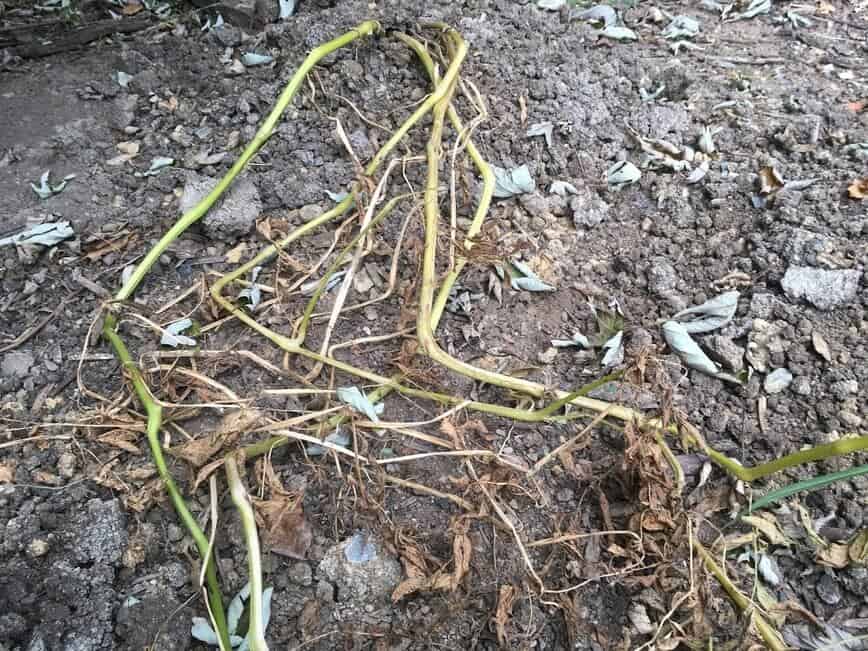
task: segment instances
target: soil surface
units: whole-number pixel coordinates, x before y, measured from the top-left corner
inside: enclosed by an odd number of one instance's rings
[[[174,5],[144,29],[43,58],[0,57],[0,239],[38,223],[68,221],[75,235],[56,246],[0,246],[0,650],[205,649],[190,633],[192,617],[205,617],[196,547],[165,496],[148,450],[142,413],[107,342],[94,336],[99,309],[158,238],[229,169],[309,50],[370,18],[387,30],[330,55],[314,69],[272,136],[219,205],[164,252],[123,312],[119,328],[169,418],[160,436],[172,471],[205,533],[212,531],[209,481],[196,476],[221,446],[194,456],[189,442],[229,431],[231,446],[264,440],[263,424],[338,405],[330,394],[286,394],[313,366],[282,351],[219,309],[203,289],[268,243],[330,208],[356,177],[346,142],[364,165],[427,95],[430,85],[414,54],[388,30],[437,37],[419,23],[442,20],[459,30],[469,46],[457,108],[470,123],[477,92],[488,110],[471,133],[486,161],[508,170],[526,164],[535,188],[494,202],[481,239],[493,260],[479,256],[465,270],[436,334],[445,351],[470,363],[570,391],[615,370],[627,373],[591,393],[666,419],[685,418],[718,450],[748,466],[852,434],[868,435],[868,203],[847,189],[868,173],[868,11],[864,2],[777,3],[756,17],[723,21],[714,3],[614,4],[618,18],[639,40],[614,40],[566,7],[551,12],[526,1],[389,2],[302,0],[293,16],[279,21],[269,3],[225,2],[221,28],[215,11]],[[868,574],[863,557],[831,558],[832,543],[845,544],[868,526],[868,475],[786,499],[764,512],[768,526],[756,530],[736,517],[747,500],[794,481],[867,463],[863,453],[792,469],[745,487],[672,436],[669,441],[687,474],[681,497],[654,437],[624,425],[592,428],[532,477],[484,458],[428,457],[368,469],[293,441],[246,465],[246,482],[263,517],[265,585],[274,587],[267,638],[272,649],[659,649],[748,648],[760,639],[689,546],[694,538],[727,559],[727,574],[795,648],[828,648],[829,635],[860,636],[868,629]],[[397,244],[402,244],[391,296],[338,320],[332,343],[392,334],[413,324],[424,231],[416,201],[406,200],[383,222],[356,274],[347,305],[383,295]],[[447,419],[408,428],[530,467],[585,428],[590,419],[534,424],[460,410]],[[334,351],[339,359],[384,375],[405,371],[415,386],[474,400],[528,408],[528,400],[431,365],[397,334]],[[308,298],[290,289],[335,244],[335,223],[319,227],[262,270],[259,321],[287,336]],[[693,370],[667,345],[660,325],[676,313],[733,289],[740,293],[734,318],[721,328],[693,338],[734,382]],[[247,560],[240,522],[218,470],[216,559],[227,601],[246,582]],[[472,216],[480,185],[470,161],[452,153],[456,132],[447,128],[442,173],[443,251],[449,250],[449,170],[455,170],[457,240]],[[345,425],[343,445],[378,460],[436,450],[417,436]],[[427,116],[397,150],[391,195],[424,188]],[[426,423],[445,410],[432,401],[389,394],[380,417],[385,422]],[[517,291],[494,274],[493,261],[522,260],[555,291]],[[152,330],[187,317],[202,356],[181,357]],[[47,17],[17,2],[0,4],[0,30],[37,25]],[[679,13],[699,21],[700,31],[676,52],[663,31]],[[606,172],[621,160],[637,165],[642,178],[616,190]],[[622,329],[623,359],[604,369],[602,342]],[[41,200],[31,187],[47,169],[53,184],[74,173],[63,190]],[[374,386],[327,369],[315,380],[318,387]],[[87,3],[68,22],[109,19],[110,3]],[[675,146],[663,163],[642,151],[655,138]],[[590,337],[593,348],[551,346],[578,333]],[[270,55],[272,63],[243,66],[244,53]],[[318,351],[325,324],[315,323],[307,345]],[[403,597],[394,591],[415,575],[421,585]],[[382,472],[441,493],[388,482]],[[337,235],[338,251],[350,242],[352,227]],[[572,184],[563,196],[551,191],[556,181]],[[328,313],[337,288],[319,303]],[[129,2],[140,20],[151,11]]]

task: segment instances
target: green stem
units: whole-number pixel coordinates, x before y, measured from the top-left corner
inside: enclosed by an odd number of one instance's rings
[[[702,559],[707,568],[718,581],[736,605],[741,611],[746,612],[752,605],[751,601],[734,585],[725,572],[718,564],[712,556],[696,538],[690,538],[694,548]],[[751,615],[752,622],[769,649],[773,651],[787,651],[787,647],[781,640],[777,631],[765,621],[759,612],[753,611]]]
[[[248,554],[248,560],[250,591],[249,602],[250,606],[249,617],[249,625],[247,637],[251,651],[268,651],[268,646],[265,639],[262,614],[263,610],[263,585],[260,547],[255,518],[246,490],[241,480],[234,455],[230,454],[225,457],[224,466],[232,499],[240,515]]]
[[[251,141],[227,173],[212,191],[193,208],[182,216],[148,253],[116,295],[116,300],[123,301],[130,297],[153,265],[165,251],[171,243],[207,212],[220,197],[252,158],[271,136],[281,116],[290,103],[310,70],[327,55],[361,37],[375,33],[379,28],[377,21],[365,21],[354,29],[312,50],[296,72],[278,99],[274,107]]]
[[[206,569],[206,579],[209,603],[220,640],[224,649],[230,649],[229,637],[222,597],[212,554],[208,557],[209,541],[190,512],[165,462],[159,439],[159,433],[162,422],[162,408],[152,397],[144,379],[119,335],[115,332],[116,320],[113,314],[107,313],[103,333],[114,348],[117,356],[131,380],[135,391],[146,412],[147,418],[147,437],[152,457],[159,474],[177,514],[195,542],[201,558],[208,558]]]

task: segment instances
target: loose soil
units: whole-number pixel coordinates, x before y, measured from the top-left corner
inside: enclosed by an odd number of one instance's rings
[[[306,2],[286,21],[202,32],[206,11],[182,6],[152,28],[37,60],[5,57],[0,72],[0,210],[4,235],[43,221],[70,220],[76,237],[48,251],[0,248],[0,397],[0,650],[205,649],[189,635],[192,616],[207,616],[199,593],[197,553],[162,491],[146,449],[141,416],[107,343],[88,336],[105,296],[175,220],[193,185],[225,174],[307,52],[368,18],[408,32],[427,19],[445,21],[460,31],[471,49],[461,75],[477,87],[488,109],[472,135],[487,161],[507,169],[527,164],[537,190],[493,204],[484,236],[501,256],[522,257],[556,292],[492,291],[491,265],[472,263],[460,278],[457,299],[437,331],[442,348],[466,361],[568,390],[603,376],[599,351],[551,348],[550,340],[597,332],[591,305],[623,313],[626,379],[593,395],[630,404],[651,415],[683,414],[719,450],[748,466],[866,429],[868,372],[868,210],[846,188],[867,173],[866,4],[820,1],[808,27],[795,29],[785,14],[796,6],[774,5],[771,14],[729,23],[692,2],[617,7],[640,41],[620,42],[600,37],[591,25],[525,2]],[[307,456],[296,442],[277,449],[268,458],[275,480],[302,498],[313,541],[301,560],[265,549],[265,581],[275,589],[268,638],[271,649],[638,649],[660,627],[663,648],[746,648],[757,642],[746,621],[690,551],[688,534],[707,544],[751,530],[732,517],[745,502],[744,490],[716,467],[699,487],[703,459],[669,441],[688,471],[684,499],[678,499],[656,443],[635,431],[602,427],[587,433],[576,450],[549,463],[532,481],[480,459],[472,463],[526,543],[567,534],[593,534],[528,549],[530,561],[551,593],[541,598],[514,539],[459,459],[438,456],[385,467],[387,472],[472,502],[470,513],[448,500],[397,486],[330,457]],[[134,309],[163,325],[188,315],[202,328],[224,316],[196,292],[161,313],[155,312],[193,285],[235,268],[226,254],[247,258],[273,238],[320,213],[354,178],[353,164],[335,130],[336,117],[364,164],[428,93],[426,74],[406,46],[384,33],[334,53],[315,69],[273,136],[239,181],[244,191],[221,219],[194,226],[163,255],[136,294]],[[820,620],[859,636],[868,624],[868,570],[863,566],[829,567],[817,562],[797,511],[797,501],[827,540],[847,540],[868,524],[868,476],[789,499],[775,514],[794,545],[762,545],[773,574],[755,577],[749,547],[730,553],[729,572],[744,592],[798,605]],[[736,318],[722,330],[696,338],[730,373],[744,372],[746,350],[756,371],[740,386],[687,369],[662,341],[661,320],[733,288],[741,292]],[[246,409],[280,419],[323,406],[322,398],[276,396],[265,391],[302,385],[232,352],[215,359],[160,361],[198,370],[246,399]],[[583,423],[530,425],[469,413],[454,417],[468,448],[497,450],[529,466],[581,430]],[[691,185],[685,172],[645,169],[639,182],[617,192],[606,186],[605,171],[619,160],[642,161],[632,132],[695,148],[705,126],[717,128],[709,173]],[[417,213],[408,224],[394,296],[339,322],[334,342],[395,332],[412,304],[424,231]],[[421,591],[392,603],[394,563],[416,549],[429,571],[452,572],[455,540],[470,540],[470,566],[454,590]],[[822,310],[783,291],[784,274],[795,267],[858,272],[857,290]],[[233,596],[247,580],[242,532],[221,476],[216,554],[224,594]],[[387,220],[362,268],[370,283],[351,302],[382,294],[402,223],[413,207],[408,200]],[[421,387],[512,406],[518,398],[414,359],[412,377]],[[285,287],[333,244],[334,228],[320,228],[262,273],[261,283]],[[231,321],[196,337],[203,351],[250,351],[282,369],[283,354],[241,324]],[[359,532],[375,540],[382,571],[360,582],[334,568],[335,546]],[[173,371],[150,374],[154,390],[165,403],[211,403],[223,395]],[[339,351],[339,358],[386,375],[396,372],[404,341],[396,337]],[[227,413],[174,409],[164,435],[167,447],[214,432]],[[358,429],[353,446],[371,456],[414,454],[433,448],[396,432]],[[659,10],[700,20],[699,47],[672,54]],[[867,463],[862,454],[782,473],[747,489],[759,494],[802,478]],[[210,507],[207,480],[191,494],[198,468],[170,456],[170,467],[207,530]],[[424,422],[443,410],[435,404],[390,395],[381,419]],[[130,316],[120,328],[144,366],[153,367],[158,335]],[[466,225],[479,186],[470,164],[459,156],[457,224]],[[304,297],[278,298],[258,319],[287,334]],[[29,186],[48,168],[54,180],[76,174],[62,193],[40,201]],[[392,179],[396,193],[423,188],[424,166],[417,159]],[[786,181],[815,181],[763,196],[757,174],[773,166]],[[1,27],[34,23],[40,18],[13,2],[0,15]],[[254,495],[268,494],[267,467],[249,462],[246,481]],[[763,377],[776,368],[787,368],[794,378],[784,391],[766,394]],[[399,155],[423,154],[430,117],[413,131]],[[230,63],[248,50],[274,55],[274,64],[242,69]],[[809,621],[792,608],[771,613],[783,629]],[[551,141],[525,135],[530,125],[551,122]],[[320,386],[359,384],[354,378],[324,372]],[[119,142],[138,142],[138,156],[117,162]],[[561,197],[548,191],[554,181],[569,181],[578,193]],[[176,161],[153,175],[141,175],[157,156]],[[108,18],[97,3],[85,5],[83,20]],[[498,618],[498,600],[514,588],[513,606]],[[17,345],[13,339],[44,320],[37,333]],[[291,359],[289,371],[304,375],[310,366]],[[316,326],[309,347],[318,348],[323,328]],[[418,429],[447,437],[439,423]],[[125,88],[117,82],[118,70],[133,76]],[[466,121],[476,114],[460,99]]]

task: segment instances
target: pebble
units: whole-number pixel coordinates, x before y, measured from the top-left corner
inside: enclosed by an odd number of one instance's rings
[[[557,496],[558,501],[563,502],[570,502],[574,500],[575,494],[573,490],[569,488],[564,488],[558,491]]]
[[[804,299],[819,309],[825,311],[834,309],[852,302],[857,295],[861,273],[857,270],[827,270],[808,267],[791,266],[786,272],[781,281],[781,285],[788,297],[795,300]]]
[[[816,588],[817,594],[822,601],[830,606],[834,606],[841,602],[842,597],[841,590],[836,579],[828,574],[824,574],[817,583]]]
[[[710,337],[704,342],[706,345],[712,358],[722,363],[723,365],[734,373],[740,373],[744,368],[744,355],[745,351],[730,338],[719,335],[715,335]]]
[[[59,456],[57,464],[57,471],[60,476],[67,479],[71,478],[74,476],[77,464],[77,460],[74,454],[66,452]]]
[[[28,555],[32,558],[37,558],[45,555],[49,550],[49,543],[45,540],[34,538],[29,543],[27,549]]]
[[[304,222],[308,222],[318,217],[324,212],[322,207],[318,204],[309,204],[301,207],[299,210],[299,216]]]
[[[849,427],[855,429],[860,427],[863,422],[863,418],[854,412],[847,410],[840,410],[837,416],[840,421]]]
[[[310,586],[313,581],[312,573],[309,563],[297,562],[290,567],[287,574],[290,581],[298,585],[305,586]]]
[[[203,228],[209,236],[221,239],[233,240],[248,234],[251,230],[262,209],[262,205],[257,188],[249,178],[243,177],[236,180],[223,197],[203,218]],[[190,210],[216,186],[218,179],[189,172],[178,207],[182,214]]]
[[[784,391],[791,383],[793,379],[792,373],[788,370],[784,368],[778,368],[773,371],[765,378],[764,385],[765,391],[770,394],[775,394]]]
[[[798,376],[793,379],[791,386],[793,392],[802,396],[810,396],[812,392],[811,382],[806,376]]]
[[[13,351],[5,354],[0,365],[0,375],[12,377],[25,377],[29,374],[30,369],[35,363],[35,358],[31,353],[20,351]]]

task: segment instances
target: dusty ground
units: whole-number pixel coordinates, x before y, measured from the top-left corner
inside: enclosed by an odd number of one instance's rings
[[[557,291],[533,294],[503,287],[500,302],[489,290],[490,266],[472,265],[459,280],[471,309],[448,312],[438,332],[441,344],[462,359],[568,389],[601,377],[600,352],[550,348],[550,340],[597,329],[589,304],[619,306],[625,323],[626,366],[640,387],[608,386],[598,397],[629,400],[650,414],[680,409],[717,448],[748,466],[849,433],[866,433],[868,211],[846,188],[868,170],[867,15],[864,3],[824,2],[799,9],[813,24],[794,30],[783,3],[757,18],[722,23],[715,12],[685,3],[617,7],[639,42],[605,40],[587,23],[522,2],[306,2],[283,23],[205,31],[185,6],[154,28],[47,58],[6,60],[0,70],[0,209],[4,236],[41,221],[70,220],[76,237],[48,251],[0,248],[0,332],[7,340],[0,364],[0,650],[203,649],[189,634],[191,617],[206,615],[196,592],[196,552],[155,480],[135,404],[102,403],[126,395],[119,368],[102,340],[82,353],[103,296],[175,220],[203,177],[219,177],[228,169],[308,50],[369,17],[408,31],[421,19],[445,20],[461,31],[471,50],[463,74],[483,95],[490,113],[473,134],[487,161],[508,169],[527,163],[537,191],[494,203],[490,217],[501,256],[517,250]],[[497,648],[538,649],[638,648],[661,626],[661,648],[738,648],[756,642],[719,587],[689,554],[688,529],[708,544],[751,530],[728,515],[745,499],[718,468],[699,489],[694,456],[684,500],[675,500],[653,444],[628,432],[600,428],[570,458],[551,463],[531,482],[478,460],[474,464],[514,520],[525,543],[558,535],[623,529],[642,534],[593,535],[528,550],[546,587],[564,592],[540,598],[510,532],[493,525],[488,502],[457,461],[436,457],[387,467],[389,472],[471,501],[478,510],[471,519],[453,502],[389,485],[286,445],[269,458],[279,483],[300,495],[313,538],[302,559],[266,553],[266,584],[275,587],[268,639],[272,649],[350,649]],[[424,72],[404,45],[385,36],[359,42],[323,61],[217,217],[188,231],[160,260],[137,294],[138,310],[163,325],[188,314],[204,327],[221,316],[195,294],[158,315],[155,311],[196,283],[232,268],[226,254],[245,260],[264,243],[263,224],[282,232],[320,213],[353,179],[353,168],[329,118],[339,118],[358,157],[366,161],[428,92]],[[835,568],[817,562],[792,499],[775,514],[793,545],[757,543],[775,570],[756,579],[747,547],[730,550],[730,573],[746,593],[758,588],[856,636],[868,629],[868,569],[855,563]],[[729,372],[755,371],[742,386],[690,371],[664,346],[659,321],[731,288],[741,292],[736,318],[722,330],[697,338]],[[618,160],[642,161],[631,132],[695,148],[704,126],[718,128],[709,173],[689,186],[686,172],[646,169],[639,182],[616,193],[606,186],[605,171]],[[265,389],[299,386],[243,358],[228,356],[195,367],[251,401],[247,408],[280,419],[317,407],[310,398],[267,395]],[[527,425],[486,417],[466,431],[468,447],[497,449],[531,465],[577,432],[575,424]],[[868,479],[862,476],[797,498],[828,540],[846,541],[868,524]],[[421,223],[409,222],[396,296],[338,324],[337,339],[392,333],[417,270]],[[409,549],[423,550],[429,571],[451,572],[455,539],[471,541],[470,569],[455,588],[390,600]],[[217,558],[227,596],[246,581],[245,552],[230,500],[221,494]],[[388,220],[366,264],[357,299],[381,294],[407,204]],[[237,323],[229,322],[198,337],[202,350],[249,350],[280,367],[283,355]],[[260,278],[269,286],[312,263],[332,245],[333,232],[323,227]],[[688,13],[702,23],[695,50],[671,51],[655,12]],[[402,347],[398,338],[342,351],[342,359],[389,375]],[[513,396],[428,367],[429,388],[508,405]],[[783,275],[800,267],[835,271],[849,288],[821,284],[811,302],[784,288]],[[151,378],[166,402],[209,402],[216,394],[169,372]],[[431,447],[393,432],[368,432],[358,444],[375,456],[426,451]],[[863,454],[777,475],[752,487],[757,494],[806,476],[866,463]],[[373,536],[378,556],[367,569],[348,567],[339,544],[358,532]],[[437,414],[436,405],[389,396],[383,419],[420,422]],[[203,411],[165,433],[167,445],[219,428],[220,415]],[[304,301],[288,297],[263,312],[265,323],[286,333]],[[157,349],[158,336],[130,318],[120,328],[138,354]],[[41,201],[28,185],[49,168],[54,181],[75,174],[63,192]],[[756,175],[772,166],[788,181],[815,181],[764,196]],[[786,390],[767,395],[763,378],[779,367],[795,376]],[[275,55],[273,65],[233,68],[232,58],[251,51]],[[498,597],[513,587],[516,599],[501,631],[496,625]],[[189,491],[197,468],[170,457],[171,471]],[[4,27],[36,20],[13,2],[0,17]],[[192,498],[193,512],[205,524],[210,510],[206,482]],[[792,608],[771,613],[784,628],[808,621]],[[551,142],[525,135],[530,124],[552,122]],[[579,194],[563,198],[548,192],[553,181],[570,181]],[[426,121],[400,154],[422,153]],[[152,176],[141,175],[158,156],[176,161]],[[424,170],[409,164],[405,178],[418,190]],[[44,327],[21,344],[13,339],[45,319]],[[472,198],[475,182],[469,168],[461,174]],[[117,82],[118,70],[132,76],[125,88]],[[248,485],[262,484],[249,463]],[[459,226],[474,207],[459,206]],[[95,4],[87,16],[107,17]]]

